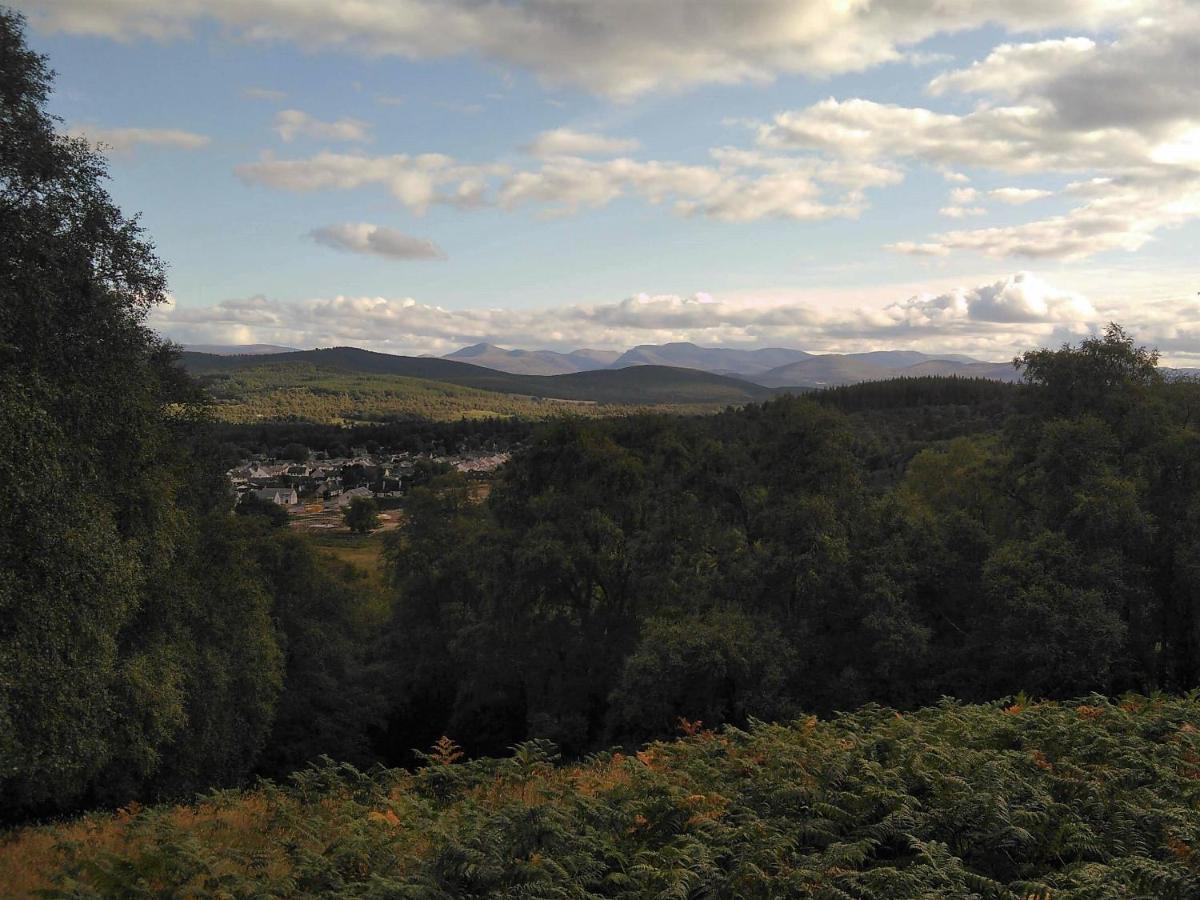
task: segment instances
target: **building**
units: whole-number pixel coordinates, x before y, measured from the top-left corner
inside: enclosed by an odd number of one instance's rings
[[[348,506],[355,498],[360,497],[367,499],[373,499],[373,493],[371,489],[364,486],[360,486],[346,491],[336,496],[332,496],[326,504],[326,508],[343,508]]]
[[[275,503],[281,506],[291,506],[296,505],[299,501],[297,493],[294,487],[267,487],[258,489],[254,491],[255,496],[260,499]]]

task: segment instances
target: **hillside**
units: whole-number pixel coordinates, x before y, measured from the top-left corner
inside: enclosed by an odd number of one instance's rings
[[[528,741],[509,758],[465,761],[451,740],[442,740],[415,773],[384,769],[368,775],[334,763],[295,775],[290,786],[213,794],[193,806],[126,810],[14,833],[0,846],[0,881],[12,895],[81,896],[570,897],[774,897],[910,898],[925,897],[1194,897],[1200,895],[1200,700],[1127,697],[1117,704],[1100,698],[1064,703],[945,704],[906,715],[872,705],[840,718],[712,732],[683,721],[686,738],[651,744],[635,754],[607,751],[575,764],[557,764],[551,744]]]
[[[828,387],[906,377],[945,376],[974,377],[1016,382],[1020,375],[1010,363],[984,363],[961,357],[938,358],[911,351],[881,351],[858,354],[825,354],[779,367],[752,377],[755,382],[770,387]]]
[[[200,381],[214,400],[214,414],[220,420],[232,423],[279,422],[305,422],[325,424],[350,424],[414,418],[442,421],[488,417],[515,417],[538,420],[566,414],[596,416],[621,414],[630,408],[623,406],[531,397],[477,389],[439,381],[395,375],[356,373],[295,362],[227,370],[200,376]]]
[[[904,369],[900,377],[949,376],[968,378],[984,378],[989,380],[1013,383],[1020,381],[1020,374],[1011,363],[993,363],[977,362],[963,363],[945,360],[931,360],[931,361],[915,364]]]
[[[220,356],[185,352],[180,357],[185,368],[194,375],[209,375],[241,369],[297,363],[348,373],[402,376],[443,382],[481,390],[525,396],[619,404],[665,404],[690,403],[736,404],[765,398],[772,393],[761,386],[723,376],[697,371],[654,366],[617,370],[601,370],[550,376],[511,374],[448,359],[408,357],[377,353],[356,348],[342,347],[255,356]]]

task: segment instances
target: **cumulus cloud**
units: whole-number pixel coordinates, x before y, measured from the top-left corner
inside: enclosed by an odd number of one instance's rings
[[[305,137],[320,140],[361,143],[370,141],[370,124],[357,119],[345,117],[329,122],[319,120],[300,110],[294,109],[285,109],[276,114],[274,121],[274,128],[284,142],[290,142],[297,137]]]
[[[446,258],[444,251],[431,240],[412,236],[393,229],[366,223],[346,223],[319,227],[310,232],[309,236],[319,244],[337,250],[383,257],[396,260],[441,260]]]
[[[988,197],[1003,203],[1011,205],[1020,205],[1054,195],[1052,191],[1042,189],[1007,187],[989,190]]]
[[[832,158],[889,163],[900,159],[924,163],[946,171],[963,166],[1003,173],[1060,173],[1080,179],[1064,191],[1062,200],[1077,204],[1048,217],[1019,224],[946,232],[924,240],[912,239],[892,243],[891,249],[916,255],[943,255],[963,251],[989,255],[1074,260],[1107,251],[1138,251],[1158,232],[1200,216],[1200,83],[1194,76],[1195,59],[1200,58],[1200,6],[1163,0],[1138,17],[1122,23],[1116,36],[1101,40],[1073,37],[999,46],[977,63],[937,76],[928,87],[935,97],[955,92],[977,95],[976,106],[965,114],[879,103],[865,98],[829,99],[799,110],[785,111],[757,127],[759,145],[774,150],[818,152]],[[987,199],[1017,206],[1055,194],[1043,189],[1003,187],[986,192]],[[983,208],[960,200],[944,206],[942,214],[960,219],[984,212]]]
[[[124,156],[132,155],[138,147],[144,146],[186,150],[198,150],[210,144],[210,137],[185,130],[134,127],[114,128],[107,128],[85,125],[72,127],[68,133],[104,147],[114,154]]]
[[[857,98],[841,101],[831,98],[799,111],[784,112],[758,128],[759,143],[769,148],[819,150],[832,155],[865,159],[907,157],[941,166],[975,166],[1009,172],[1083,171],[1091,169],[1142,165],[1148,160],[1155,145],[1145,136],[1133,130],[1114,130],[1110,132],[1077,131],[1061,128],[1053,111],[1040,106],[983,107],[962,115],[938,112],[921,107],[906,107]]]
[[[204,22],[215,22],[236,35],[252,40],[293,42],[310,49],[350,49],[372,55],[432,58],[468,53],[530,70],[548,82],[572,84],[617,97],[707,83],[763,82],[783,73],[831,75],[898,61],[929,62],[929,55],[911,52],[917,44],[936,34],[960,32],[991,23],[1017,33],[1062,28],[1095,28],[1134,17],[1157,6],[1162,0],[995,0],[985,3],[908,0],[904,3],[830,2],[826,0],[763,0],[749,4],[731,4],[724,0],[607,0],[516,0],[504,3],[480,3],[475,0],[361,0],[352,4],[329,0],[281,3],[276,0],[141,0],[17,0],[40,28],[123,39],[142,37],[162,40],[182,37]]]
[[[934,94],[956,91],[989,95],[1020,104],[1031,102],[1051,108],[1059,124],[1074,130],[1137,129],[1161,137],[1178,123],[1194,122],[1200,103],[1200,84],[1195,77],[1195,61],[1200,55],[1200,9],[1194,3],[1163,0],[1148,15],[1129,21],[1116,39],[1101,43],[1080,37],[999,46],[984,59],[967,68],[938,76],[929,85]]]
[[[950,218],[963,218],[983,215],[987,212],[983,207],[970,205],[978,199],[979,191],[971,186],[952,189],[949,199],[949,204],[939,210],[940,215]]]
[[[171,337],[187,343],[272,343],[296,346],[353,345],[395,353],[445,353],[466,344],[487,341],[505,346],[567,350],[586,346],[622,349],[642,343],[688,341],[711,346],[789,346],[817,352],[849,352],[876,349],[911,348],[933,353],[961,352],[986,360],[1004,360],[1025,349],[1076,340],[1116,319],[1131,328],[1139,340],[1161,347],[1169,358],[1181,363],[1200,358],[1200,303],[1195,296],[1140,303],[1135,307],[1096,304],[1080,294],[1054,286],[1036,275],[1020,272],[972,286],[902,296],[893,301],[854,308],[831,306],[801,292],[768,297],[655,294],[638,294],[616,302],[529,309],[449,309],[407,298],[337,296],[287,303],[260,296],[224,302],[211,307],[156,309],[152,324]]]
[[[577,157],[618,155],[635,151],[641,143],[635,139],[609,137],[599,134],[582,132],[567,128],[561,128],[543,132],[522,149],[534,157],[545,157],[568,156]]]
[[[956,303],[963,303],[968,317],[976,321],[1005,323],[1060,322],[1084,323],[1096,320],[1096,311],[1085,298],[1075,293],[1058,290],[1030,273],[1018,273],[1010,278],[968,291],[956,291],[952,293]]]
[[[1088,201],[1064,214],[1015,225],[945,232],[926,242],[901,242],[889,245],[888,249],[914,255],[948,255],[951,251],[968,250],[999,258],[1008,257],[1070,260],[1081,259],[1108,250],[1137,251],[1153,238],[1155,232],[1200,217],[1200,173],[1186,177],[1151,174],[1114,179],[1103,178],[1072,184],[1067,191]]]
[[[307,159],[279,160],[268,154],[257,162],[240,165],[234,170],[243,181],[295,192],[322,190],[351,190],[366,187],[382,187],[404,206],[419,214],[424,213],[434,202],[469,207],[483,204],[487,179],[509,172],[508,167],[500,165],[484,166],[464,165],[443,154],[368,156],[357,154],[341,154],[325,151]]]
[[[950,205],[943,207],[939,210],[939,214],[946,217],[959,219],[976,216],[980,216],[986,214],[987,210],[982,207],[967,207]]]
[[[237,167],[237,175],[247,182],[290,191],[336,190],[382,187],[404,206],[419,214],[434,204],[449,204],[464,208],[495,206],[508,210],[534,206],[546,215],[561,215],[604,206],[623,196],[636,196],[654,205],[667,204],[678,214],[738,223],[768,218],[811,220],[857,216],[866,206],[866,190],[895,183],[902,177],[896,169],[870,162],[794,158],[723,148],[713,151],[711,165],[627,159],[597,160],[574,156],[551,156],[532,168],[517,171],[504,164],[468,165],[442,154],[371,156],[323,152],[307,159],[282,160],[271,157]]]
[[[1044,84],[1051,74],[1079,64],[1096,52],[1096,43],[1087,37],[1071,37],[1018,45],[1003,44],[995,48],[984,60],[975,62],[967,68],[942,74],[933,79],[928,86],[929,93],[939,96],[950,91],[984,93],[1012,98]]]

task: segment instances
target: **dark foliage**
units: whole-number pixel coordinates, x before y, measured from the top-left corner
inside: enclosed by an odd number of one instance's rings
[[[346,526],[353,532],[365,534],[379,527],[380,521],[378,514],[378,507],[375,501],[366,497],[355,497],[343,511],[343,516]]]
[[[289,698],[327,691],[350,675],[291,665],[284,652],[311,611],[284,609],[292,597],[260,559],[276,541],[232,516],[220,449],[206,433],[200,392],[176,364],[176,353],[145,325],[147,310],[164,299],[164,269],[135,221],[125,218],[104,191],[104,162],[85,142],[60,135],[44,107],[51,79],[44,60],[25,47],[20,16],[0,10],[0,498],[0,818],[14,818],[97,804],[179,795],[243,780],[257,765],[269,735],[286,742]],[[337,609],[352,602],[347,588],[321,598],[321,627],[337,633]],[[332,669],[360,653],[334,640],[321,657]],[[313,753],[344,748],[354,729],[329,740],[304,739]],[[327,698],[309,720],[319,725],[331,704]],[[323,576],[309,590],[324,590],[338,580]],[[276,746],[276,757],[295,758],[297,751]]]
[[[372,442],[391,451],[444,454],[481,449],[508,450],[526,441],[536,427],[528,420],[491,418],[467,421],[441,422],[419,419],[399,420],[382,424],[341,427],[330,425],[272,422],[250,425],[215,423],[211,426],[213,438],[231,447],[230,467],[240,458],[259,453],[281,458],[285,446],[298,443],[313,452],[346,457],[353,448],[367,448]]]
[[[548,737],[572,754],[663,734],[677,716],[738,725],[798,708],[827,713],[873,700],[910,708],[950,694],[975,701],[1026,690],[1041,696],[1195,687],[1200,661],[1195,552],[1200,473],[1193,451],[1200,437],[1182,384],[1163,384],[1148,354],[1115,327],[1077,347],[1029,353],[1021,361],[1028,383],[1020,387],[954,379],[918,379],[781,399],[708,418],[645,418],[559,424],[542,430],[507,468],[484,505],[470,503],[465,483],[451,476],[413,494],[392,551],[398,598],[386,653],[396,688],[387,757],[401,762],[407,749],[448,733],[473,752],[495,753],[520,740]],[[943,432],[919,436],[916,426],[930,410],[939,414]]]

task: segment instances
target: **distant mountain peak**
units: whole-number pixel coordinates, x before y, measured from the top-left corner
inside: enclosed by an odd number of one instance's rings
[[[481,342],[468,346],[464,347],[450,354],[447,354],[445,358],[450,358],[479,355],[491,351],[509,352],[496,345],[485,342]]]

